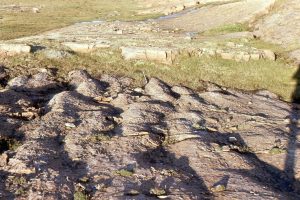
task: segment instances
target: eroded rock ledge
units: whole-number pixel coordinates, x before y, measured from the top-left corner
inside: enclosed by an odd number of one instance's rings
[[[263,90],[253,94],[224,88],[208,83],[206,90],[199,93],[182,86],[171,86],[155,78],[151,78],[143,88],[131,88],[129,78],[104,75],[99,79],[94,79],[85,71],[72,71],[64,82],[59,82],[50,70],[44,70],[31,77],[22,76],[9,80],[5,89],[0,91],[0,177],[0,197],[6,199],[70,199],[77,195],[82,195],[92,199],[150,199],[154,198],[185,199],[264,199],[300,198],[297,193],[300,164],[292,162],[298,158],[298,151],[292,147],[299,145],[296,135],[298,131],[298,111],[295,107],[278,99],[275,95]],[[10,141],[15,141],[15,149]],[[295,179],[290,177],[295,174]]]

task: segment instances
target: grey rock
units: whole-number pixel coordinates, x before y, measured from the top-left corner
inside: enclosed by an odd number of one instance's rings
[[[60,59],[65,58],[71,56],[71,54],[65,51],[52,49],[45,49],[47,50],[43,50],[42,52],[45,56],[46,58],[53,59]]]
[[[152,98],[163,101],[174,101],[175,99],[174,94],[176,94],[172,92],[170,87],[166,84],[160,80],[156,78],[151,78],[149,82],[145,87],[145,90],[146,94],[150,95]]]
[[[104,88],[103,87],[99,81],[92,78],[86,71],[82,70],[78,70],[74,71],[71,71],[69,74],[70,85],[73,86],[78,93],[88,97],[95,97],[102,96],[104,92]]]
[[[74,195],[74,187],[98,188],[89,196],[94,199],[109,198],[113,195],[136,189],[138,193],[134,192],[137,198],[148,199],[140,185],[142,182],[146,194],[157,185],[171,184],[167,196],[173,199],[195,199],[200,198],[231,199],[261,197],[253,195],[253,191],[268,197],[283,199],[299,198],[297,193],[291,190],[282,192],[280,181],[289,181],[285,177],[285,172],[282,167],[286,160],[286,150],[289,145],[290,125],[295,132],[299,129],[293,106],[272,96],[266,97],[265,95],[215,87],[209,91],[197,93],[183,87],[168,85],[157,79],[151,79],[141,94],[137,95],[123,78],[103,75],[101,81],[94,78],[84,71],[73,71],[66,82],[73,87],[64,88],[54,93],[48,102],[48,93],[39,93],[39,96],[44,97],[44,104],[33,104],[44,112],[35,119],[24,119],[15,114],[32,110],[32,95],[22,91],[8,89],[0,91],[0,137],[13,137],[20,132],[25,136],[17,150],[10,150],[8,163],[0,164],[0,171],[9,177],[2,180],[1,195],[8,196],[15,179],[11,180],[16,174],[23,176],[30,175],[25,184],[23,198],[72,199]],[[79,92],[77,87],[86,82],[92,82],[101,94],[101,84],[105,84],[103,97],[112,100],[99,102],[92,92]],[[41,74],[36,77],[25,77],[24,81],[19,81],[20,87],[33,80],[37,81],[46,76]],[[125,177],[116,172],[123,169],[130,170],[129,176]],[[218,185],[226,185],[226,196],[223,190],[216,189]],[[119,88],[115,98],[110,95],[115,95],[110,88]],[[300,165],[296,162],[294,168],[297,173],[300,169]],[[269,152],[275,148],[279,149],[276,155]],[[295,160],[300,156],[299,152],[295,151]],[[215,188],[213,196],[208,188]],[[177,193],[183,189],[190,192]],[[282,176],[274,176],[274,171]],[[204,187],[198,184],[203,181]]]
[[[171,89],[172,91],[178,94],[183,95],[187,95],[194,94],[194,91],[186,87],[182,86],[173,86]]]
[[[263,53],[263,57],[266,59],[274,61],[276,60],[276,55],[273,51],[269,50],[264,50]]]
[[[8,88],[18,91],[37,92],[45,92],[49,90],[58,88],[59,86],[59,84],[46,72],[41,72],[37,74],[36,74],[31,77],[27,76],[23,76],[17,77],[13,79],[8,82]]]

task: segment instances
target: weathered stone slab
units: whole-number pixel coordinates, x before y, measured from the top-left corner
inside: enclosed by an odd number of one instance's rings
[[[263,58],[275,61],[276,59],[276,55],[273,51],[269,50],[264,50],[263,52],[263,56],[262,54]]]
[[[96,43],[74,42],[66,42],[62,44],[66,46],[69,48],[73,51],[76,52],[85,53],[90,52],[98,48],[107,48],[111,46],[108,44]]]
[[[253,48],[244,47],[240,45],[232,43],[230,43],[224,48],[218,48],[214,47],[208,48],[200,48],[198,54],[200,56],[218,56],[223,59],[228,60],[243,61],[256,60],[265,59],[275,61],[276,59],[276,55],[273,51],[269,50],[265,50]]]
[[[123,56],[125,60],[143,60],[154,61],[159,62],[165,64],[172,64],[179,52],[177,49],[158,48],[154,47],[121,47],[122,55]]]
[[[24,44],[0,44],[0,53],[2,53],[10,55],[24,53],[30,53],[31,51],[31,46]]]

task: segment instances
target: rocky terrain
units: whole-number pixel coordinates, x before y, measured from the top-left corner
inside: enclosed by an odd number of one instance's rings
[[[299,155],[299,104],[283,102],[277,95],[264,89],[250,92],[223,87],[207,81],[201,82],[204,86],[201,91],[195,91],[183,85],[170,85],[157,78],[144,76],[144,84],[140,87],[134,86],[132,78],[110,74],[94,76],[83,70],[70,71],[65,77],[58,76],[59,69],[53,66],[38,69],[34,74],[10,77],[10,68],[0,64],[0,199],[73,199],[77,200],[92,199],[253,199],[300,199],[300,164],[297,160]],[[210,57],[242,62],[270,60],[276,62],[279,55],[271,49],[254,47],[250,41],[256,38],[279,44],[288,49],[288,54],[293,61],[299,62],[298,32],[299,14],[297,0],[288,0],[276,8],[274,0],[217,1],[168,1],[160,2],[150,0],[142,11],[163,13],[169,16],[143,21],[96,21],[79,23],[60,29],[51,31],[38,35],[0,42],[0,58],[4,60],[20,54],[29,55],[42,54],[49,59],[61,59],[78,54],[90,54],[99,49],[119,52],[124,60],[143,60],[171,66],[179,56],[196,57]],[[198,34],[226,24],[246,23],[253,25],[254,30],[214,35],[204,35]],[[143,1],[137,0],[137,4],[144,5]]]
[[[22,199],[70,199],[76,194],[83,194],[92,199],[149,199],[153,198],[190,199],[248,199],[299,198],[294,190],[298,184],[296,180],[299,175],[299,164],[294,162],[298,155],[296,134],[299,130],[298,123],[297,109],[277,99],[276,96],[266,91],[259,91],[254,94],[236,91],[209,84],[204,92],[196,93],[183,86],[170,86],[152,77],[144,88],[131,88],[129,78],[104,75],[99,79],[94,79],[84,71],[71,71],[65,83],[55,80],[54,69],[45,69],[31,77],[20,76],[9,80],[6,89],[1,91],[1,127],[5,127],[1,132],[1,197],[5,199],[13,198]],[[17,143],[19,147],[14,151],[10,148]]]
[[[123,22],[119,21],[108,22],[104,21],[98,21],[78,23],[68,27],[52,31],[39,35],[22,38],[10,41],[6,41],[0,44],[0,54],[29,53],[46,49],[45,53],[47,57],[53,58],[60,57],[60,53],[54,52],[52,48],[69,50],[82,53],[90,52],[97,49],[120,49],[125,59],[138,59],[154,61],[166,64],[172,64],[175,58],[179,55],[186,55],[200,57],[204,55],[209,56],[238,61],[244,61],[264,59],[275,60],[277,54],[270,49],[260,49],[253,46],[248,42],[256,38],[260,38],[267,41],[282,44],[290,51],[289,57],[293,60],[299,61],[298,44],[299,36],[297,27],[298,17],[297,2],[292,0],[287,4],[278,8],[278,12],[268,14],[275,2],[274,0],[264,1],[259,0],[253,1],[244,1],[230,2],[224,1],[218,5],[214,1],[208,2],[198,9],[194,9],[185,11],[157,19],[152,19],[144,21]],[[251,32],[245,31],[218,35],[199,37],[198,33],[222,26],[228,24],[241,24],[244,23],[255,24],[255,31]],[[278,26],[278,21],[273,18],[290,18]],[[258,18],[265,15],[268,16],[257,22]],[[158,4],[159,8],[169,4],[166,1],[164,5]],[[201,2],[195,1],[191,5],[198,4],[202,5]],[[294,17],[289,17],[288,13],[293,13]],[[238,39],[237,43],[229,41]],[[222,12],[222,16],[217,14]],[[289,37],[285,37],[288,33]]]

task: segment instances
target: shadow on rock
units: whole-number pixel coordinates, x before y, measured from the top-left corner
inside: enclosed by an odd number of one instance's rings
[[[135,185],[130,184],[125,190],[129,190],[131,188],[139,188],[139,192],[146,196],[173,195],[179,196],[183,194],[192,198],[208,199],[212,199],[212,196],[210,192],[202,179],[190,165],[189,158],[185,156],[179,157],[181,158],[176,158],[175,154],[169,152],[164,146],[161,145],[156,148],[150,149],[145,152],[134,154],[136,161],[140,168],[154,170],[159,173],[164,171],[172,173],[159,178],[157,173],[152,178],[141,181],[141,184]]]
[[[235,134],[231,134],[230,133],[231,137],[236,137],[237,141],[230,144],[234,146],[231,151],[235,152],[245,160],[252,168],[251,170],[241,169],[228,169],[222,170],[227,172],[236,173],[251,179],[256,183],[273,191],[274,192],[289,198],[292,199],[300,199],[300,192],[295,190],[295,186],[298,185],[299,187],[299,181],[296,181],[294,177],[290,177],[288,173],[287,174],[285,170],[281,170],[259,159],[255,153],[252,153],[250,149],[239,134]],[[223,143],[225,138],[220,142]],[[224,137],[228,138],[227,136]]]

